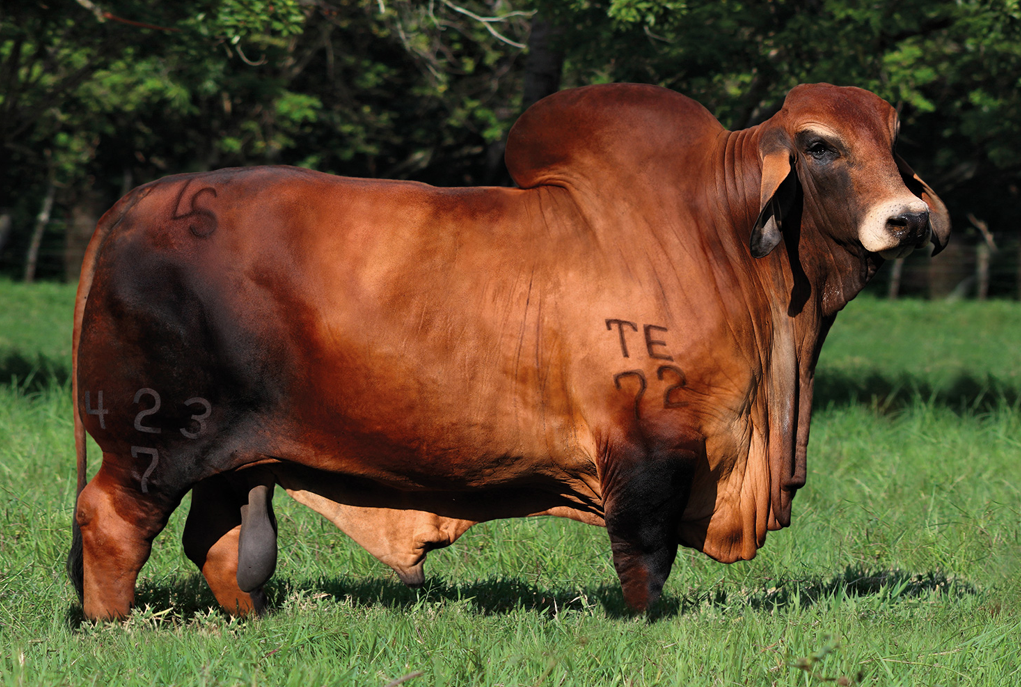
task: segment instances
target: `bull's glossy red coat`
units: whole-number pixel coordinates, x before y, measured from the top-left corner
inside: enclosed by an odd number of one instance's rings
[[[322,513],[412,584],[420,583],[426,551],[452,542],[476,521],[546,513],[606,526],[627,603],[640,610],[656,599],[680,543],[726,562],[753,557],[768,531],[789,524],[793,493],[804,484],[814,365],[832,319],[874,273],[884,253],[932,240],[939,248],[950,230],[945,207],[893,152],[897,123],[893,108],[869,92],[818,85],[792,90],[781,113],[759,127],[730,133],[696,102],[652,86],[609,85],[565,91],[538,103],[513,127],[507,146],[507,164],[520,188],[441,189],[415,183],[341,178],[295,168],[265,167],[171,177],[137,188],[103,217],[85,259],[75,323],[75,389],[80,479],[84,479],[84,427],[104,450],[102,470],[79,496],[76,514],[84,542],[84,605],[89,618],[123,616],[131,605],[135,578],[154,538],[187,489],[196,489],[185,545],[224,606],[246,611],[254,599],[237,585],[241,510],[253,486],[280,483],[293,497]]]

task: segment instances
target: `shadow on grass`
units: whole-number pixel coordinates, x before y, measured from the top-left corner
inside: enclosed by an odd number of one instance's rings
[[[378,606],[407,610],[422,602],[464,602],[481,615],[498,615],[522,610],[552,617],[564,611],[584,611],[600,605],[609,617],[616,618],[630,617],[634,615],[625,605],[620,587],[615,584],[570,591],[565,589],[543,589],[517,579],[501,578],[482,580],[464,584],[451,584],[442,580],[429,581],[421,590],[410,589],[395,581],[375,578],[356,582],[342,577],[305,581],[283,580],[273,587],[270,596],[275,607],[296,593],[312,597],[320,595],[357,606]],[[917,574],[896,570],[872,571],[852,566],[830,578],[812,578],[782,582],[767,589],[732,591],[717,588],[693,591],[681,597],[665,594],[648,615],[651,621],[687,614],[707,606],[723,609],[750,606],[756,609],[781,609],[794,606],[807,607],[826,599],[844,597],[877,597],[892,602],[938,593],[955,599],[977,592],[973,586],[933,571]]]
[[[948,383],[934,385],[926,378],[913,374],[885,375],[875,371],[861,370],[853,372],[823,371],[816,375],[813,405],[816,410],[829,406],[844,407],[858,405],[870,406],[880,414],[894,413],[917,403],[946,408],[960,414],[992,411],[1006,406],[1016,408],[1021,404],[1021,389],[993,376],[958,375]]]
[[[32,393],[66,386],[70,379],[70,363],[62,357],[56,358],[37,353],[31,357],[18,351],[0,350],[0,386],[15,388],[24,393]]]
[[[267,588],[271,608],[277,609],[296,599],[329,600],[358,607],[380,607],[406,612],[424,603],[463,603],[480,615],[500,615],[522,611],[552,618],[560,613],[589,611],[600,606],[609,617],[618,619],[635,616],[626,608],[620,588],[615,584],[579,590],[543,589],[514,578],[499,578],[452,584],[440,579],[429,581],[420,589],[411,589],[395,580],[382,578],[354,579],[340,577],[305,580],[284,577],[270,582]],[[837,575],[779,582],[776,586],[753,590],[729,590],[725,588],[696,589],[683,596],[665,595],[648,614],[649,622],[697,613],[708,608],[739,613],[748,608],[763,610],[806,608],[828,599],[874,597],[888,604],[935,594],[950,598],[960,598],[977,593],[969,583],[951,579],[939,572],[911,573],[899,570],[876,571],[850,566]],[[198,573],[139,583],[136,595],[136,608],[147,608],[163,622],[184,623],[216,606],[216,600]],[[75,630],[84,622],[81,606],[75,603],[66,614],[67,624]]]
[[[498,577],[465,583],[452,584],[442,579],[428,579],[422,589],[411,589],[393,580],[375,578],[360,580],[352,580],[345,578],[322,578],[314,580],[284,580],[272,590],[271,599],[276,606],[297,593],[307,596],[324,596],[355,606],[380,606],[401,610],[409,610],[420,603],[464,603],[479,615],[500,615],[520,611],[532,612],[552,618],[563,611],[581,611],[601,605],[612,618],[634,615],[626,608],[620,588],[616,584],[584,589],[544,589],[518,579]],[[659,604],[677,613],[677,604],[668,599]]]
[[[177,622],[186,622],[197,614],[207,613],[210,608],[219,608],[215,598],[201,575],[197,572],[189,575],[176,575],[158,580],[144,579],[137,584],[135,598],[135,609],[143,609],[147,607],[164,621]],[[76,602],[66,611],[65,620],[71,629],[77,630],[85,621],[82,604]]]
[[[679,605],[681,614],[707,606],[723,609],[739,607],[750,607],[756,610],[767,609],[805,608],[830,599],[875,597],[885,602],[892,603],[937,594],[948,598],[957,599],[977,593],[976,588],[969,583],[951,578],[940,572],[912,573],[900,570],[870,570],[850,565],[841,573],[831,578],[810,578],[787,582],[782,581],[769,588],[728,593],[725,588],[686,595]]]

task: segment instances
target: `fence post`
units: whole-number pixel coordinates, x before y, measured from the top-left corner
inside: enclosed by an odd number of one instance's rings
[[[887,295],[890,300],[896,300],[899,295],[905,259],[902,257],[894,260],[891,271],[891,275]]]
[[[982,301],[986,300],[988,296],[990,276],[989,274],[990,256],[991,250],[984,241],[976,246],[976,268],[977,290],[976,296],[977,300]]]
[[[977,228],[983,239],[976,247],[976,266],[977,300],[982,301],[986,300],[988,296],[990,280],[990,263],[992,254],[997,251],[997,247],[986,222],[969,213],[967,218]]]

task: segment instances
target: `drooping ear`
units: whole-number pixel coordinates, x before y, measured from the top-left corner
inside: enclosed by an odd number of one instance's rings
[[[796,177],[793,155],[786,145],[780,142],[775,137],[767,144],[765,140],[761,151],[762,162],[762,174],[760,190],[760,212],[751,233],[750,247],[753,257],[760,258],[769,254],[779,243],[782,237],[781,231],[784,216],[790,211],[794,198],[794,182],[784,183],[791,177]]]
[[[922,199],[929,208],[929,219],[933,248],[932,256],[938,254],[947,244],[951,230],[951,224],[948,210],[939,197],[912,169],[900,156],[895,153],[894,157],[904,183],[912,193]]]

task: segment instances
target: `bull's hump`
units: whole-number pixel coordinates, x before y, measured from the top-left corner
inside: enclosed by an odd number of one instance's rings
[[[723,131],[722,125],[702,105],[669,89],[644,84],[606,84],[563,91],[541,100],[524,113],[511,130],[505,153],[507,167],[515,181],[523,189],[549,183],[560,184],[587,178],[612,176],[616,170],[660,164],[674,165],[691,150],[703,145]]]

